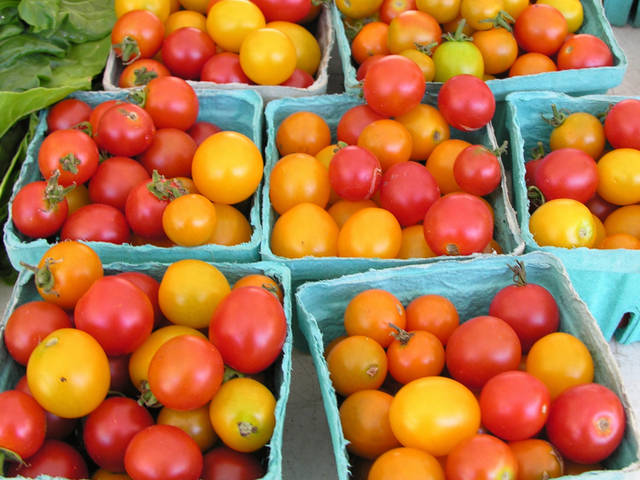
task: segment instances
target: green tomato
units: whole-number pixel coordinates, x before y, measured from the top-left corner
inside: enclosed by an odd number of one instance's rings
[[[435,51],[432,56],[435,67],[434,82],[444,82],[454,76],[461,74],[470,74],[482,79],[484,74],[484,63],[482,55],[480,51],[472,42],[466,41],[458,41],[454,40],[442,43]]]

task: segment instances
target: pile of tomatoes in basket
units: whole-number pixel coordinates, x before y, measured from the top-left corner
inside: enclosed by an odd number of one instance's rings
[[[174,75],[185,79],[222,83],[238,83],[268,85],[283,85],[304,88],[312,86],[321,58],[321,48],[315,37],[304,25],[317,17],[321,6],[313,6],[311,0],[288,2],[286,6],[270,0],[247,1],[237,0],[186,1],[181,3],[188,9],[170,12],[167,4],[145,10],[128,10],[116,2],[117,19],[112,32],[112,44],[116,54],[126,66],[118,81],[120,87],[130,87],[142,85],[157,76]]]
[[[539,148],[537,157],[525,163],[529,188],[534,190],[529,228],[536,242],[541,246],[576,247],[640,249],[640,143],[638,135],[640,131],[640,100],[627,99],[614,104],[607,112],[603,112],[604,125],[597,116],[587,112],[576,112],[560,111],[554,106],[547,118],[554,127],[549,138],[551,152],[545,155]]]
[[[456,76],[444,84],[438,98],[438,108],[421,102],[425,88],[425,82],[416,65],[402,56],[391,55],[371,67],[364,82],[365,104],[354,106],[343,113],[337,125],[337,143],[332,143],[331,130],[325,119],[317,113],[306,111],[292,113],[277,126],[275,141],[280,158],[269,172],[269,199],[274,210],[279,216],[275,222],[270,240],[273,253],[282,257],[327,256],[385,258],[408,258],[444,255],[467,255],[477,252],[500,250],[492,240],[494,224],[491,204],[481,196],[490,195],[501,182],[501,167],[495,151],[484,145],[472,145],[464,140],[450,139],[450,125],[462,130],[475,130],[484,126],[492,117],[495,106],[493,95],[484,82],[470,75]]]
[[[217,480],[228,478],[229,472],[243,472],[244,478],[258,478],[265,474],[264,449],[274,430],[277,386],[274,373],[287,333],[281,286],[259,271],[238,277],[233,287],[217,267],[199,260],[181,260],[154,270],[148,267],[104,273],[99,257],[88,245],[68,240],[49,248],[38,266],[34,284],[43,299],[24,302],[13,311],[3,332],[7,350],[17,363],[26,367],[26,373],[14,388],[0,393],[0,442],[9,476],[35,477],[41,474],[72,479],[88,478],[91,471],[92,479],[129,478],[136,480]]]
[[[48,132],[37,153],[38,166],[44,180],[32,182],[17,192],[12,207],[12,218],[17,229],[28,238],[49,237],[59,234],[60,239],[99,241],[118,243],[195,246],[211,243],[233,245],[249,241],[252,230],[246,216],[233,206],[253,196],[262,179],[263,162],[260,150],[246,135],[232,131],[222,131],[219,126],[197,120],[199,105],[195,90],[182,79],[169,76],[153,79],[144,89],[144,107],[128,101],[110,100],[93,107],[78,99],[67,99],[53,106],[47,118]]]
[[[361,0],[357,1],[337,0],[336,4],[343,14],[346,31],[350,37],[352,57],[358,67],[357,78],[362,79],[370,65],[376,60],[390,54],[398,54],[411,59],[420,66],[426,81],[444,82],[452,76],[464,73],[487,79],[501,78],[578,68],[613,66],[613,57],[610,48],[603,40],[594,35],[577,32],[583,23],[583,8],[580,0],[543,0],[530,5],[528,0]]]
[[[561,325],[556,301],[546,287],[526,281],[523,263],[512,267],[516,283],[502,288],[492,297],[487,313],[461,321],[454,303],[443,295],[425,294],[413,297],[406,307],[390,291],[369,288],[353,296],[344,312],[345,336],[335,338],[326,346],[325,355],[332,384],[339,397],[339,411],[342,428],[349,452],[355,455],[356,477],[372,480],[391,478],[426,478],[455,480],[472,478],[529,479],[551,478],[603,467],[599,465],[619,446],[625,432],[625,415],[622,403],[612,390],[593,381],[594,367],[590,351],[578,337],[558,330]]]

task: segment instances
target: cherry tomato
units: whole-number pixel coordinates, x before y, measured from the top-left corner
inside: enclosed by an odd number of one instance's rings
[[[366,126],[377,120],[385,119],[385,116],[375,112],[369,105],[365,104],[352,107],[343,113],[338,123],[336,133],[338,141],[342,141],[350,145],[356,145],[360,135]]]
[[[200,121],[202,122],[197,122],[191,127],[186,132],[191,136],[198,146],[207,138],[212,135],[223,130],[218,126],[209,122]]]
[[[122,244],[128,242],[130,238],[130,230],[123,212],[115,207],[108,205],[97,203],[93,203],[80,208],[68,216],[60,232],[60,240],[75,240],[108,242],[116,244]]]
[[[582,33],[574,35],[567,39],[560,48],[557,55],[557,65],[560,70],[583,68],[602,67],[613,66],[613,56],[611,51],[607,44],[602,40],[594,35]]]
[[[570,460],[585,464],[600,462],[609,456],[618,446],[622,440],[625,430],[625,414],[623,406],[617,395],[605,386],[592,383],[572,387],[566,390],[552,403],[546,430],[550,440],[563,456]]]
[[[243,373],[256,373],[265,369],[274,362],[281,352],[287,333],[287,324],[284,310],[278,299],[262,288],[249,286],[235,289],[223,299],[216,309],[209,325],[209,337],[212,343],[217,346],[226,364]],[[254,321],[256,313],[260,316],[261,320],[259,324]]]
[[[56,130],[69,129],[73,128],[78,125],[89,120],[92,108],[86,102],[72,98],[68,98],[56,103],[51,107],[47,115],[47,122],[48,132],[52,132]]]
[[[146,85],[146,102],[144,108],[150,115],[156,128],[176,128],[187,131],[196,121],[199,109],[198,100],[195,91],[185,80],[171,76],[154,78]]]
[[[386,55],[390,54],[387,42],[389,27],[388,23],[380,22],[367,23],[356,35],[351,42],[351,53],[355,61],[360,65],[364,63],[369,58],[378,55]]]
[[[499,74],[509,70],[515,61],[518,55],[518,46],[516,40],[511,32],[501,27],[491,28],[491,29],[474,32],[473,37],[473,43],[477,46],[481,53],[484,61],[484,72],[490,74]]]
[[[402,238],[402,230],[400,224],[392,213],[382,208],[364,208],[351,216],[345,223],[339,233],[338,240],[338,255],[344,257],[385,258],[395,258],[400,250]]]
[[[186,79],[195,80],[200,78],[200,74],[205,64],[216,52],[216,48],[215,44],[208,34],[197,28],[191,27],[184,27],[173,32],[167,36],[162,44],[162,60],[171,73],[176,76]]]
[[[83,441],[88,454],[100,467],[115,472],[124,472],[124,458],[126,449],[129,442],[138,432],[154,424],[154,420],[148,411],[133,399],[122,397],[108,397],[87,417],[83,431]]]
[[[98,126],[103,114],[113,106],[125,103],[127,103],[122,100],[111,99],[113,100],[108,100],[99,104],[92,110],[89,118],[89,122],[91,126],[91,135],[95,138]]]
[[[124,210],[128,194],[133,188],[151,177],[140,163],[128,157],[111,157],[101,163],[92,177],[89,182],[89,196],[92,202],[110,205],[121,210]]]
[[[605,135],[610,144],[615,148],[633,148],[638,149],[640,146],[640,120],[640,100],[632,99],[625,99],[615,104],[608,112],[604,123]]]
[[[177,245],[186,246],[192,246],[203,245],[209,242],[214,232],[217,220],[216,209],[212,202],[204,196],[199,194],[186,194],[171,201],[163,211],[162,220],[163,229],[168,238]]]
[[[392,333],[396,331],[391,325],[401,329],[405,328],[406,322],[406,315],[402,303],[391,293],[381,289],[368,289],[354,296],[348,303],[344,313],[344,326],[348,335],[364,335],[374,339],[384,348],[388,347],[393,340]]]
[[[550,57],[541,53],[531,52],[519,56],[514,62],[509,70],[508,76],[510,77],[522,75],[532,75],[540,73],[556,71],[558,70],[556,65]]]
[[[590,247],[595,243],[595,224],[592,214],[584,204],[572,199],[553,199],[545,203],[534,211],[529,220],[529,228],[537,244],[541,246],[554,246],[567,248]]]
[[[46,421],[45,413],[41,406],[30,396],[23,392],[15,390],[7,390],[0,393],[0,447],[14,452],[23,458],[28,458],[38,451],[45,439]]]
[[[480,408],[474,395],[461,383],[446,377],[432,376],[415,380],[402,387],[396,394],[391,404],[389,415],[392,430],[397,439],[406,447],[418,448],[435,456],[448,455],[454,447],[462,441],[474,436],[480,424]],[[429,402],[425,402],[424,398],[429,398]]]
[[[555,478],[563,475],[563,460],[552,444],[544,440],[538,439],[529,439],[510,443],[509,446],[517,460],[518,466],[518,478],[525,480],[536,480],[540,478]],[[564,474],[571,474],[565,471]]]
[[[283,33],[291,40],[294,45],[296,53],[296,68],[300,69],[311,75],[315,75],[320,63],[322,54],[319,43],[311,32],[304,27],[295,23],[284,21],[272,21],[267,24],[265,28],[273,28]]]
[[[585,112],[577,112],[566,116],[563,121],[561,116],[560,118],[561,124],[552,130],[549,140],[551,150],[557,150],[563,148],[575,148],[583,151],[589,155],[595,160],[599,159],[604,149],[605,143],[605,135],[603,126],[599,119],[595,116]]]
[[[113,155],[129,157],[137,155],[145,151],[150,145],[156,130],[154,121],[147,111],[136,105],[129,103],[122,103],[111,107],[102,114],[96,132],[95,139],[98,146],[106,150]]]
[[[180,6],[178,5],[178,9],[172,11],[165,23],[165,36],[167,36],[181,28],[190,27],[196,28],[206,33],[206,19],[205,15],[206,11],[204,8],[197,9],[178,10]]]
[[[461,191],[460,187],[455,180],[454,169],[455,161],[457,157],[462,151],[471,146],[471,143],[458,139],[447,139],[436,145],[428,157],[425,165],[427,169],[434,177],[440,189],[440,192],[444,195],[449,193]]]
[[[482,78],[484,74],[484,63],[482,54],[479,48],[471,42],[461,39],[457,34],[453,38],[442,43],[433,52],[432,57],[435,67],[435,74],[434,81],[439,82],[444,82],[457,75],[466,74]]]
[[[455,192],[446,195],[437,200],[428,210],[423,223],[425,239],[434,252],[438,255],[466,255],[483,250],[492,238],[493,230],[493,220],[491,211],[480,197],[475,196],[465,193]]]
[[[258,460],[252,455],[248,453],[238,452],[225,446],[219,446],[209,451],[204,457],[204,464],[202,474],[203,480],[247,480],[261,478],[265,473],[263,468]]]
[[[473,75],[458,75],[445,81],[438,95],[438,108],[449,125],[460,130],[467,131],[477,130],[487,124],[491,119],[495,111],[495,99],[487,84]]]
[[[399,55],[388,55],[371,65],[364,80],[363,89],[364,98],[371,108],[378,113],[385,116],[399,116],[407,113],[420,104],[426,88],[426,84],[421,69],[412,61]]]
[[[515,480],[517,473],[517,460],[508,445],[495,437],[484,434],[479,434],[463,441],[452,450],[447,457],[445,472],[447,479],[456,480],[461,480],[469,478],[504,479]]]
[[[50,178],[56,170],[60,172],[58,182],[63,186],[68,186],[74,183],[81,184],[85,182],[94,174],[98,165],[99,155],[96,143],[83,131],[75,129],[64,129],[54,131],[45,137],[38,152],[38,165],[41,173],[45,179]]]
[[[166,20],[171,10],[171,0],[115,0],[115,13],[118,18],[130,11],[135,10],[148,10],[155,14],[163,23]]]
[[[234,53],[238,53],[244,40],[249,33],[265,26],[265,19],[264,15],[258,6],[252,2],[245,2],[242,0],[222,0],[215,3],[208,12],[206,25],[207,31],[215,43],[225,51],[229,51]]]
[[[217,441],[217,437],[210,422],[208,405],[203,405],[205,406],[190,410],[177,410],[164,407],[160,410],[157,419],[158,424],[172,425],[181,429],[191,437],[198,445],[200,449],[204,452],[210,449]]]
[[[275,425],[275,410],[276,400],[272,393],[261,383],[250,378],[235,378],[224,383],[211,402],[209,411],[211,422],[215,431],[225,445],[241,452],[253,452],[263,447],[271,438]]]
[[[291,153],[306,153],[314,156],[324,148],[331,144],[331,133],[327,122],[319,115],[315,113],[307,111],[299,111],[291,114],[284,119],[277,129],[276,136],[276,145],[281,156],[287,155]]]
[[[599,172],[594,159],[582,150],[571,148],[564,148],[553,151],[544,157],[535,170],[534,183],[542,192],[546,200],[550,200],[560,198],[573,199],[585,204],[597,191],[599,180]]]
[[[256,0],[256,3],[260,9],[265,15],[267,21],[271,22],[276,20],[297,23],[304,19],[310,12],[312,4],[312,0]]]
[[[240,47],[239,56],[241,68],[254,83],[261,85],[277,85],[288,79],[295,70],[297,62],[296,47],[291,39],[285,34],[274,28],[265,28],[267,27],[248,32]]]
[[[64,188],[58,184],[59,174],[55,173],[48,181],[38,181],[27,184],[16,193],[11,208],[11,212],[13,223],[20,233],[29,237],[38,238],[45,238],[55,234],[59,231],[67,217],[69,208]]]
[[[125,451],[125,467],[128,474],[138,480],[198,480],[203,464],[202,455],[198,446],[187,434],[177,427],[169,425],[153,425],[138,432],[130,441]]]
[[[163,42],[165,31],[165,27],[163,21],[154,12],[144,9],[138,9],[127,12],[118,18],[113,27],[111,34],[111,43],[116,54],[125,64],[129,64],[136,60],[143,58],[151,58],[157,53]]]
[[[270,175],[269,199],[273,208],[277,213],[282,214],[295,205],[306,202],[313,203],[323,208],[328,204],[331,187],[327,169],[320,160],[310,155],[302,153],[292,153],[284,156],[275,163]]]
[[[444,367],[445,361],[445,352],[441,342],[436,336],[429,332],[417,330],[409,332],[400,330],[393,334],[394,339],[387,350],[389,372],[395,380],[403,384],[422,377],[440,375]]]
[[[453,172],[456,183],[460,186],[463,191],[476,195],[481,196],[487,195],[495,190],[499,185],[501,178],[501,171],[500,164],[495,154],[485,147],[481,145],[475,145],[466,148],[456,157],[453,168]]]
[[[455,19],[460,9],[460,0],[416,0],[415,4],[418,10],[425,12],[431,15],[441,24],[447,23]],[[396,2],[389,1],[388,3],[392,4]]]
[[[609,152],[602,156],[598,162],[597,166],[599,179],[598,189],[598,193],[604,200],[617,205],[628,205],[640,202],[640,152],[632,148],[620,148]]]
[[[369,337],[361,335],[355,335],[347,337],[336,344],[327,355],[327,363],[333,386],[340,395],[347,396],[361,390],[376,389],[380,387],[384,381],[387,371],[387,358],[383,347],[377,342]]]
[[[437,20],[431,14],[418,10],[409,10],[399,14],[389,23],[387,45],[391,54],[398,54],[404,50],[418,46],[427,46],[431,44],[440,42],[442,34],[441,28]]]
[[[244,214],[234,207],[228,205],[219,204],[214,205],[216,213],[216,221],[214,231],[212,235],[209,239],[209,243],[231,246],[250,242],[252,234],[252,227]]]
[[[565,18],[560,11],[549,5],[539,3],[531,5],[524,9],[516,21],[514,28],[514,35],[520,47],[527,52],[535,52],[544,54],[550,56],[554,54],[559,50],[568,34],[568,26]]]
[[[286,86],[298,88],[307,88],[311,86],[316,80],[309,74],[303,70],[296,67],[292,75],[285,81],[280,84],[282,86]]]
[[[380,162],[383,172],[393,165],[399,163],[409,161],[412,151],[412,145],[413,141],[410,133],[408,129],[398,121],[390,119],[381,119],[373,122],[366,126],[361,132],[357,140],[357,144],[373,153]]]
[[[336,6],[343,15],[352,19],[358,19],[370,16],[378,10],[383,1],[384,0],[336,0]]]
[[[125,214],[127,222],[134,233],[147,238],[164,238],[165,234],[162,223],[162,215],[169,202],[184,193],[177,185],[161,176],[156,172],[151,180],[145,180],[138,184],[130,190],[125,203]]]
[[[232,52],[221,52],[210,57],[203,66],[200,75],[200,80],[205,81],[223,84],[230,83],[241,83],[248,84],[252,83],[250,79],[246,75],[242,69],[240,62],[239,55]]]
[[[441,465],[435,457],[424,451],[414,448],[408,448],[402,447],[390,450],[379,456],[370,467],[368,478],[371,480],[398,480],[427,478],[435,480],[444,480],[444,473]]]
[[[110,368],[106,355],[98,342],[86,332],[77,329],[63,328],[55,331],[45,337],[32,353],[27,364],[27,381],[34,398],[48,411],[64,418],[75,418],[85,416],[95,409],[105,398],[110,384]]]
[[[74,311],[74,321],[77,328],[88,333],[99,342],[106,354],[115,356],[130,353],[137,349],[151,333],[154,322],[153,306],[145,293],[139,288],[127,280],[114,276],[106,276],[96,281],[78,301]]]
[[[444,296],[432,294],[418,296],[412,300],[406,308],[407,318],[407,330],[411,331],[416,330],[424,330],[434,334],[440,340],[443,345],[446,345],[452,333],[459,326],[459,315],[453,303]]]
[[[28,463],[22,464],[13,464],[9,470],[8,474],[12,476],[17,476],[25,478],[36,478],[42,475],[70,479],[84,479],[88,477],[88,467],[82,455],[73,447],[67,443],[53,439],[47,439],[36,453],[28,459]]]
[[[488,316],[479,316],[462,323],[452,334],[447,344],[446,355],[447,369],[452,377],[472,389],[480,389],[486,384],[488,380],[500,373],[518,368],[522,356],[520,343],[514,330],[504,321],[496,317]]]
[[[340,197],[350,201],[357,201],[369,199],[379,188],[382,178],[382,169],[380,163],[374,154],[360,146],[351,145],[339,149],[332,158],[329,167],[329,178],[331,187]]]

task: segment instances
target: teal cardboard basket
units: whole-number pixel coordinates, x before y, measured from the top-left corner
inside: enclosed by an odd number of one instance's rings
[[[286,267],[271,262],[241,263],[211,263],[223,273],[232,286],[242,276],[253,274],[263,274],[269,276],[278,282],[282,289],[284,298],[284,308],[287,319],[287,337],[280,357],[273,366],[273,392],[277,399],[275,410],[276,423],[272,437],[268,444],[264,467],[266,472],[262,480],[280,480],[282,476],[282,450],[286,406],[291,385],[292,341],[291,321],[292,315],[292,291],[290,273]],[[21,376],[25,374],[25,368],[14,361],[9,354],[2,338],[7,320],[16,307],[31,301],[42,300],[35,287],[32,271],[23,270],[19,275],[4,313],[0,327],[0,392],[13,388]],[[115,263],[105,267],[105,275],[114,274],[127,271],[135,271],[145,273],[160,281],[164,272],[171,262],[165,263],[153,263],[135,265],[123,263]],[[61,478],[42,475],[37,478],[44,480],[65,480]],[[0,472],[0,479],[7,478]]]
[[[623,344],[640,340],[640,252],[626,249],[606,250],[580,248],[570,249],[555,247],[540,247],[535,241],[529,229],[529,204],[525,179],[525,164],[533,147],[541,140],[549,152],[549,136],[553,128],[541,119],[540,114],[550,114],[552,104],[572,112],[583,111],[594,114],[604,113],[609,106],[627,97],[613,96],[587,96],[578,98],[551,92],[522,92],[509,95],[506,102],[506,128],[510,137],[513,192],[521,230],[527,251],[543,250],[553,254],[561,259],[577,292],[586,303],[600,326],[606,339],[614,337]],[[618,327],[621,319],[626,313],[631,317],[626,325]]]
[[[618,26],[623,26],[627,24],[631,18],[631,11],[633,4],[633,0],[603,0],[603,5],[605,14],[611,25]]]
[[[520,256],[504,255],[460,261],[453,260],[425,265],[386,269],[341,277],[336,279],[304,284],[296,290],[296,308],[301,327],[308,342],[317,371],[336,461],[338,479],[347,480],[349,473],[349,459],[339,417],[337,396],[332,386],[323,352],[327,344],[340,335],[344,335],[343,316],[347,304],[358,293],[371,288],[384,289],[394,294],[405,306],[415,297],[426,294],[437,294],[445,296],[455,304],[462,322],[479,315],[486,315],[492,298],[503,287],[511,284],[512,273],[509,267],[519,258],[525,265],[528,281],[542,285],[550,291],[558,303],[560,315],[560,330],[576,336],[587,346],[594,360],[595,381],[609,387],[620,397],[627,414],[626,431],[621,446],[602,464],[609,470],[587,473],[571,478],[607,480],[622,478],[626,472],[638,471],[640,457],[638,428],[615,360],[595,321],[572,287],[561,263],[551,255],[540,251]]]
[[[185,258],[190,258],[220,262],[249,262],[259,260],[259,246],[262,233],[259,202],[261,185],[250,199],[244,202],[240,208],[247,217],[253,229],[250,241],[239,245],[225,246],[212,244],[194,247],[185,247],[177,246],[166,248],[150,245],[133,246],[128,244],[118,245],[105,242],[87,242],[99,255],[103,263],[122,262],[135,264],[153,261],[167,262]],[[248,136],[262,151],[263,100],[255,91],[222,91],[208,90],[197,92],[199,103],[198,121],[209,121],[226,130],[233,130]],[[12,222],[11,207],[17,191],[28,183],[42,179],[38,168],[37,155],[47,130],[46,119],[49,110],[42,110],[35,135],[28,148],[26,158],[21,168],[19,177],[13,187],[13,193],[8,207],[9,215],[4,227],[4,244],[11,263],[16,270],[22,269],[20,262],[36,265],[46,250],[53,244],[46,239],[30,239],[19,233]],[[117,92],[76,92],[71,96],[84,101],[93,106],[111,99],[127,99],[128,91]]]
[[[275,255],[270,249],[270,237],[277,216],[269,201],[269,174],[280,157],[275,142],[276,131],[281,122],[289,115],[298,111],[310,111],[322,116],[331,128],[334,143],[336,127],[343,113],[350,108],[364,103],[362,99],[346,94],[340,94],[294,99],[286,99],[274,100],[268,104],[265,112],[268,138],[265,154],[266,158],[265,183],[262,194],[263,207],[262,214],[263,236],[261,247],[262,259],[281,262],[291,269],[294,286],[303,281],[325,279],[375,268],[381,268],[437,261],[445,257],[409,259],[380,259],[329,257],[307,257],[299,259],[289,259]],[[502,183],[488,198],[495,212],[495,221],[494,236],[505,253],[521,253],[524,246],[519,236],[516,218],[508,196],[505,175],[503,175]],[[483,144],[491,148],[498,147],[491,125],[473,132],[462,132],[451,129],[451,137],[463,139],[472,143]],[[474,256],[486,256],[490,254],[474,254]]]
[[[551,89],[555,91],[579,95],[584,95],[590,93],[604,93],[610,88],[617,86],[621,83],[627,68],[628,62],[614,35],[610,25],[605,16],[601,0],[581,0],[584,11],[584,19],[583,24],[577,33],[587,33],[595,35],[604,41],[611,49],[614,59],[613,66],[552,72],[539,74],[492,80],[486,82],[499,102],[504,99],[508,93],[519,91],[533,91],[547,89]],[[351,58],[351,52],[350,43],[346,35],[341,13],[332,2],[332,10],[336,40],[343,69],[345,89],[346,93],[359,94],[361,89],[356,78],[356,68]],[[442,85],[442,82],[427,82],[426,96],[436,95]],[[623,3],[630,0],[615,1],[611,3]]]

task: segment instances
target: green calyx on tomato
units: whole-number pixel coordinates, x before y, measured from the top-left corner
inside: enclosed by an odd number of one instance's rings
[[[140,387],[140,394],[137,401],[139,405],[144,406],[151,408],[159,408],[164,407],[157,399],[151,390],[149,384],[148,380],[142,380]]]
[[[396,330],[390,334],[393,338],[399,341],[402,346],[406,346],[414,335],[414,332],[409,332],[399,327],[392,323],[389,323],[389,326]]]
[[[427,44],[423,44],[416,42],[414,44],[416,50],[429,56],[431,56],[433,52],[433,50],[437,47],[438,43],[439,42],[434,42]]]
[[[66,195],[75,188],[75,184],[65,187],[62,186],[57,182],[60,175],[60,170],[55,170],[52,176],[48,180],[44,192],[44,197],[48,211],[53,211],[59,203],[63,201]]]
[[[345,30],[345,33],[349,41],[352,42],[353,40],[363,27],[367,24],[375,21],[379,21],[378,14],[368,17],[356,19],[349,18],[343,16],[343,22]]]
[[[125,36],[121,43],[113,45],[113,49],[119,49],[121,53],[121,58],[124,65],[132,63],[139,58],[141,54],[140,49],[137,42],[133,37],[129,36]]]
[[[514,273],[512,278],[515,285],[519,286],[523,286],[527,285],[526,276],[526,272],[525,267],[523,262],[517,259],[515,265],[509,265],[509,269]]]
[[[186,189],[180,181],[169,179],[167,179],[156,170],[154,168],[152,175],[152,181],[146,185],[148,189],[157,199],[170,201],[188,193]]]
[[[540,189],[534,185],[530,185],[527,189],[527,195],[529,202],[529,209],[530,213],[536,210],[542,205],[546,202],[544,195]]]
[[[69,153],[59,159],[59,163],[60,163],[63,170],[76,174],[78,173],[78,165],[80,165],[81,161],[74,153]]]
[[[497,28],[502,28],[510,32],[512,31],[512,26],[515,22],[515,19],[507,12],[501,9],[496,17],[487,19],[480,20],[480,23],[488,23]]]
[[[531,154],[532,156],[531,160],[537,160],[542,158],[546,155],[544,146],[543,142],[539,141],[538,140],[536,147],[535,147],[531,150]]]
[[[563,124],[570,114],[569,110],[563,109],[559,110],[555,104],[551,104],[552,112],[552,116],[548,117],[541,113],[541,118],[547,123],[553,127],[556,128]]]
[[[27,269],[33,272],[36,287],[41,290],[46,294],[53,294],[58,296],[58,293],[54,290],[55,280],[53,275],[50,269],[50,265],[61,262],[61,260],[55,260],[52,258],[46,258],[42,267],[40,268],[25,263],[21,261],[20,264]]]
[[[150,82],[150,81],[158,76],[157,72],[153,70],[149,70],[146,66],[139,69],[134,70],[134,85],[139,86],[143,86]]]
[[[435,68],[434,82],[444,82],[453,77],[462,74],[469,74],[482,79],[484,75],[484,60],[481,52],[468,35],[464,34],[463,30],[465,25],[464,18],[459,24],[455,34],[447,33],[443,35],[444,42],[439,45],[435,50],[432,56]]]

